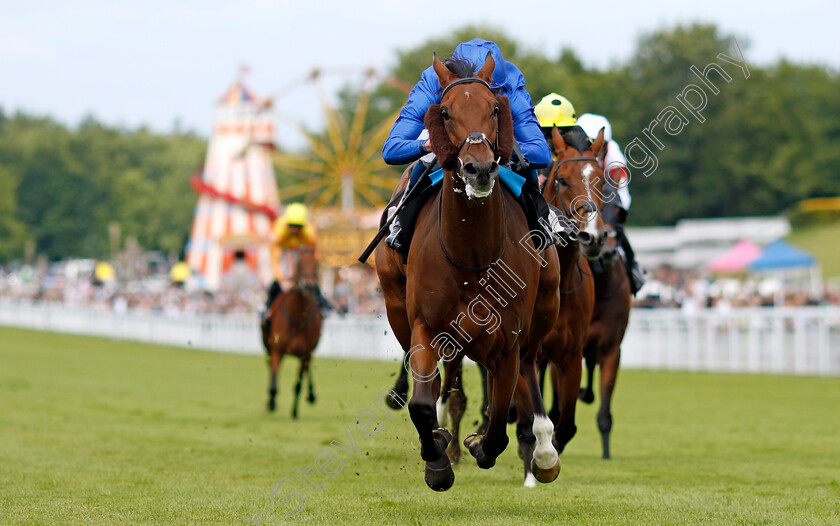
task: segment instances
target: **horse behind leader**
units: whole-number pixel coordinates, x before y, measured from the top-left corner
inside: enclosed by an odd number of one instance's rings
[[[318,265],[313,251],[307,248],[302,248],[297,250],[289,251],[294,271],[293,284],[289,289],[279,294],[270,308],[270,323],[263,327],[263,342],[269,357],[269,383],[267,408],[270,412],[276,410],[277,378],[280,364],[284,354],[298,357],[301,362],[297,382],[294,389],[294,402],[291,416],[297,420],[300,393],[302,389],[304,374],[308,379],[308,394],[307,401],[311,404],[316,401],[310,367],[312,354],[320,338],[322,319],[317,296]]]

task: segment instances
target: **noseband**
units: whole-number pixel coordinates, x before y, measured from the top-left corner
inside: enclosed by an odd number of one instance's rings
[[[552,171],[554,180],[555,190],[555,200],[565,215],[570,219],[572,219],[572,211],[568,210],[565,204],[559,196],[559,186],[557,180],[557,173],[561,165],[568,162],[583,161],[599,161],[594,157],[584,157],[572,157],[555,163]],[[592,201],[587,201],[574,209],[574,213],[582,209],[586,213],[591,213],[596,211],[596,207]]]
[[[463,171],[464,163],[460,154],[462,148],[466,145],[464,152],[464,156],[468,151],[470,146],[476,144],[484,144],[493,152],[497,152],[499,134],[497,125],[495,144],[491,143],[484,132],[472,132],[459,144],[457,150],[459,153],[458,159],[459,163],[459,168],[458,173],[462,180],[466,180]],[[441,101],[450,89],[459,84],[473,83],[477,83],[482,85],[492,92],[491,86],[485,80],[475,77],[465,77],[454,81],[446,86],[443,90],[441,96]],[[497,158],[496,163],[500,162],[501,158]]]

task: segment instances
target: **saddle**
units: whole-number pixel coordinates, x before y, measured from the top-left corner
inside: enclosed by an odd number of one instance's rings
[[[403,248],[399,252],[403,264],[407,263],[408,254],[418,215],[424,204],[442,189],[443,169],[438,169],[418,180],[411,199],[405,203],[398,215],[402,230],[398,235]],[[528,183],[524,177],[513,171],[506,168],[500,168],[499,178],[505,191],[510,192],[523,209],[527,217],[529,228],[532,232],[542,232],[543,228],[538,221],[541,212],[540,201],[545,205],[536,183]],[[385,209],[380,219],[380,229],[387,223],[387,213],[389,208],[399,204],[406,190],[405,188],[394,196]],[[541,246],[542,241],[539,233],[533,233],[532,237],[535,246]]]

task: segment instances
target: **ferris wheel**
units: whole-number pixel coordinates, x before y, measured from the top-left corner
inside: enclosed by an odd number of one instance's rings
[[[305,141],[307,149],[295,152],[275,151],[272,158],[276,169],[282,174],[279,190],[282,199],[303,201],[314,207],[337,207],[346,212],[359,207],[383,207],[396,183],[393,170],[385,164],[381,157],[382,146],[399,112],[394,112],[372,123],[369,109],[375,85],[383,82],[407,95],[411,89],[410,85],[386,75],[378,74],[373,68],[333,68],[329,69],[315,69],[303,77],[288,84],[272,96],[272,110],[282,123],[290,125]],[[318,133],[306,129],[284,111],[278,101],[300,87],[315,88],[325,123],[324,132]],[[351,84],[355,102],[352,110],[346,107],[340,112],[328,99],[323,81],[327,77],[339,77],[360,79],[355,86]]]

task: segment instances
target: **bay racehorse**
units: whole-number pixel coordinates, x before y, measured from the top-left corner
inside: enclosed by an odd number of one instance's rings
[[[267,409],[272,412],[276,409],[277,377],[281,361],[284,355],[296,356],[301,361],[297,382],[294,389],[294,402],[291,416],[297,420],[300,394],[305,374],[308,378],[308,395],[307,399],[310,404],[315,403],[315,397],[310,367],[312,354],[320,338],[322,317],[317,298],[318,265],[313,251],[306,247],[293,250],[287,250],[294,274],[291,280],[292,286],[277,296],[269,310],[270,322],[263,328],[263,342],[269,357],[269,380]]]
[[[587,369],[587,377],[586,386],[580,389],[580,399],[589,405],[594,401],[593,384],[593,377],[596,364],[600,367],[600,386],[601,402],[597,417],[597,423],[602,439],[602,451],[604,459],[610,459],[610,435],[612,427],[611,404],[618,372],[620,359],[620,346],[627,327],[632,302],[629,280],[622,260],[617,251],[615,239],[611,238],[608,242],[601,256],[591,261],[595,286],[595,306],[587,340],[584,349],[584,357]]]
[[[571,241],[557,246],[561,272],[561,303],[557,322],[543,343],[543,358],[552,368],[553,403],[549,415],[555,425],[554,445],[560,454],[576,432],[575,408],[580,388],[583,348],[586,341],[594,306],[594,284],[591,270],[582,250],[591,255],[599,251],[606,237],[606,230],[599,213],[604,202],[598,193],[593,191],[593,186],[604,174],[597,161],[604,144],[603,130],[592,144],[581,129],[572,128],[563,135],[554,127],[552,134],[552,141],[556,157],[543,188],[543,194],[548,202],[563,210],[572,230]]]
[[[421,456],[426,464],[424,479],[432,490],[444,491],[454,483],[454,473],[445,451],[451,439],[450,432],[439,427],[435,404],[442,390],[437,361],[444,360],[447,376],[464,355],[487,367],[489,378],[489,424],[485,435],[472,434],[463,441],[482,469],[490,468],[507,445],[506,418],[520,371],[529,390],[524,419],[533,422],[528,431],[536,443],[531,468],[538,481],[549,482],[558,477],[560,461],[551,443],[553,426],[546,415],[537,382],[536,360],[543,339],[556,321],[559,298],[559,267],[555,251],[534,246],[524,212],[511,194],[501,188],[498,165],[508,162],[513,148],[513,126],[507,97],[494,95],[489,86],[495,64],[489,53],[483,66],[474,76],[450,63],[449,68],[435,57],[433,67],[442,88],[441,103],[430,106],[425,121],[433,151],[444,171],[441,189],[421,207],[406,264],[402,263],[399,255],[380,243],[375,252],[376,267],[384,294],[389,322],[406,355],[406,364],[415,383],[408,408],[421,443]]]

